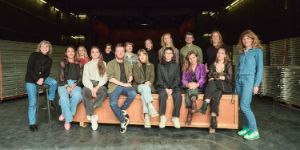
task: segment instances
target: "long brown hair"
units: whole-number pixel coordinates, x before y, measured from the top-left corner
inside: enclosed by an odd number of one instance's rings
[[[223,50],[224,50],[225,53],[224,64],[227,64],[231,62],[231,61],[228,54],[227,50],[223,47],[218,48],[218,51]],[[218,59],[216,58],[215,62],[218,63]]]
[[[73,49],[73,50],[75,54],[75,48],[72,46],[68,46],[65,50],[63,61],[66,66],[68,63],[69,63],[67,54],[67,50],[70,48]],[[74,57],[74,62],[75,64],[79,64],[79,62],[80,61],[76,60],[76,54]]]
[[[105,74],[106,70],[105,64],[104,63],[102,54],[99,48],[100,47],[94,46],[93,46],[91,47],[91,51],[92,53],[92,49],[97,49],[99,53],[98,67],[99,75],[102,76]]]
[[[216,48],[220,48],[224,43],[223,44],[223,39],[221,34],[220,31],[216,30],[214,30],[211,32],[210,43],[213,45],[212,35],[215,33],[217,33],[219,37],[219,41],[220,39],[219,43],[218,43]]]
[[[246,36],[252,39],[253,40],[252,45],[253,48],[258,48],[262,49],[261,43],[257,35],[252,31],[248,29],[249,30],[245,30],[244,33],[243,31],[239,38],[238,44],[237,45],[237,49],[238,49],[240,53],[244,53],[242,52],[247,48],[243,45],[242,40],[245,35]]]
[[[146,55],[146,64],[149,65],[149,60],[147,51],[144,49],[139,49],[141,50],[138,50],[137,55],[138,58],[142,53],[143,54]],[[140,67],[142,64],[140,60],[139,61],[139,57],[138,60],[138,66]]]
[[[197,63],[199,58],[198,57],[198,56],[196,52],[192,50],[193,51],[189,51],[186,56],[184,62],[183,69],[182,67],[183,72],[192,71],[191,64],[189,61],[189,56],[193,54],[197,57]]]

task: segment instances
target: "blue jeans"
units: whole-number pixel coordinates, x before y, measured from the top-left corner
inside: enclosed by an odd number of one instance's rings
[[[121,123],[125,121],[125,119],[124,115],[123,115],[121,110],[126,110],[130,105],[133,101],[136,96],[137,93],[136,93],[135,89],[131,87],[127,87],[117,86],[117,88],[111,93],[109,93],[110,105],[114,113]],[[118,102],[119,100],[119,96],[122,94],[127,96],[127,98],[122,106],[119,108]]]
[[[36,124],[36,110],[37,92],[37,84],[33,83],[26,82],[26,89],[28,96],[29,103],[28,106],[28,110],[29,124],[31,125]],[[53,101],[55,97],[55,92],[57,88],[57,81],[54,79],[50,77],[47,77],[45,81],[44,80],[44,84],[49,85],[49,92],[48,97],[49,101]]]
[[[65,119],[65,121],[69,123],[72,122],[74,116],[76,112],[77,105],[81,100],[82,99],[81,88],[78,86],[75,87],[70,94],[67,91],[66,87],[64,86],[59,86],[58,88],[58,92],[60,99],[59,98],[59,103],[61,107],[62,113]],[[72,85],[76,80],[68,80],[68,85]]]
[[[251,109],[251,104],[253,92],[254,84],[254,76],[240,76],[236,82],[236,90],[239,96],[240,100],[240,107],[245,116],[244,127],[246,127],[253,131],[257,131],[257,127],[256,120],[254,114]]]
[[[148,107],[147,107],[149,102],[150,104],[153,100],[152,94],[151,91],[151,87],[147,86],[149,85],[144,84],[140,84],[139,86],[138,84],[138,92],[141,93],[141,97],[143,105],[143,112],[145,113],[149,113]]]

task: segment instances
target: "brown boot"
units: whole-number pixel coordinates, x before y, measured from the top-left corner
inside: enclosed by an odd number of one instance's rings
[[[191,125],[192,117],[192,109],[190,108],[188,108],[188,112],[187,117],[185,124],[186,125]]]
[[[197,111],[197,107],[196,100],[197,100],[195,96],[193,96],[191,97],[192,105],[192,113],[198,112]]]

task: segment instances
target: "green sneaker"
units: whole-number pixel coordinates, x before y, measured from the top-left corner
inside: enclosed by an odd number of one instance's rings
[[[255,140],[260,138],[259,132],[257,131],[249,131],[244,137],[244,139],[249,140]]]
[[[246,127],[242,127],[244,128],[237,133],[239,136],[245,136],[249,130],[250,129]]]

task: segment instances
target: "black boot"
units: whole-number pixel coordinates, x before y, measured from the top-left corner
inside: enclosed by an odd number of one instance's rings
[[[200,113],[205,114],[208,106],[208,103],[205,101],[203,101],[203,103],[200,109],[199,108]]]
[[[188,112],[187,117],[185,124],[187,125],[191,125],[192,117],[192,109],[190,108],[188,108]]]
[[[193,113],[197,112],[197,108],[196,99],[197,101],[196,96],[192,96],[191,98],[192,104],[192,113]]]
[[[210,126],[212,129],[216,129],[217,127],[217,121],[216,116],[211,116],[211,121]]]

